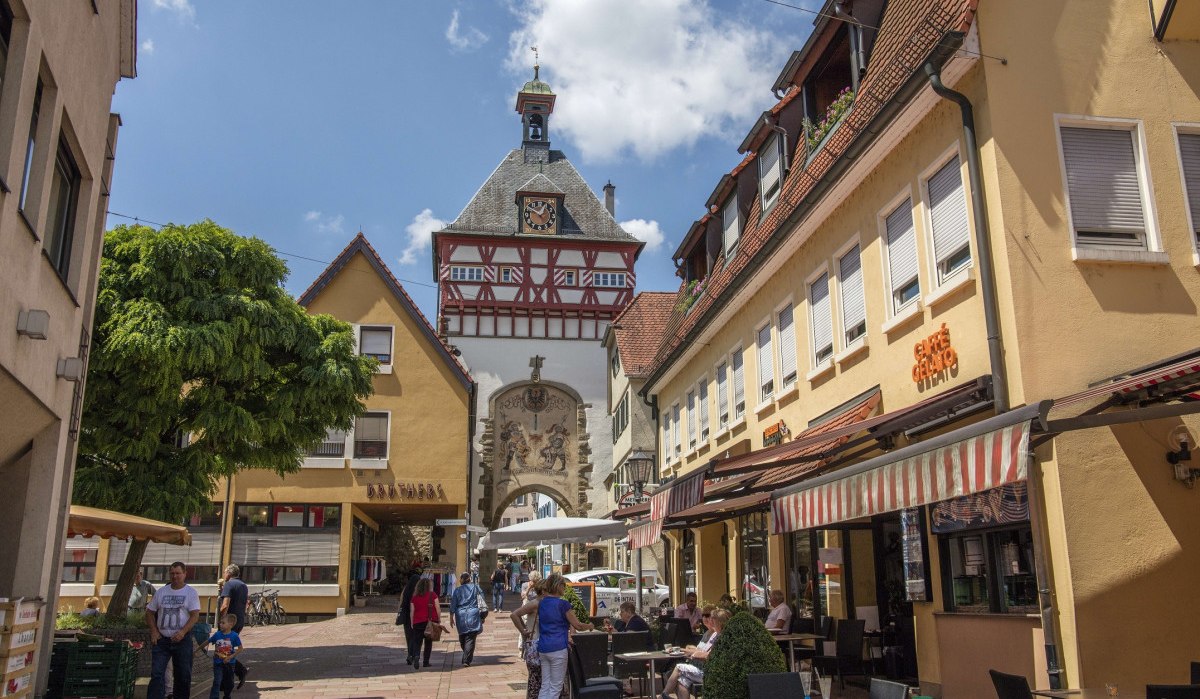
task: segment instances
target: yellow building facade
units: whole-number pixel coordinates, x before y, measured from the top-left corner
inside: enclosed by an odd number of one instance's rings
[[[314,616],[333,615],[353,604],[353,595],[380,592],[390,570],[407,571],[412,562],[384,556],[383,531],[394,524],[429,530],[434,550],[431,568],[449,575],[467,565],[464,519],[469,495],[467,481],[469,428],[474,409],[475,385],[367,241],[360,233],[299,299],[311,314],[327,314],[353,325],[360,353],[373,355],[380,363],[364,412],[350,432],[331,431],[294,474],[282,477],[267,472],[243,471],[216,489],[212,511],[196,515],[189,524],[193,539],[190,548],[151,543],[143,559],[146,578],[156,585],[166,582],[166,567],[177,559],[189,565],[189,579],[204,599],[215,597],[218,573],[229,561],[239,565],[250,590],[275,589],[289,615]],[[63,584],[63,604],[81,608],[84,597],[96,594],[107,600],[115,586],[127,543],[69,539],[65,558],[82,547],[93,547],[100,564],[93,581]]]
[[[857,618],[881,628],[870,650],[876,670],[919,681],[924,693],[950,698],[992,695],[988,668],[1026,675],[1034,687],[1049,687],[1053,662],[1060,664],[1062,687],[1185,683],[1196,611],[1182,600],[1200,573],[1191,480],[1164,457],[1200,434],[1185,367],[1161,389],[1117,380],[1148,367],[1172,367],[1198,356],[1200,185],[1200,44],[1168,38],[1192,31],[1187,14],[1177,16],[1161,42],[1143,4],[1118,2],[943,2],[852,3],[862,29],[821,17],[807,46],[790,60],[775,88],[781,99],[742,144],[748,158],[719,183],[701,218],[675,254],[685,280],[678,297],[687,309],[669,322],[645,391],[658,400],[660,474],[682,486],[703,477],[704,495],[661,523],[674,550],[673,590],[692,575],[702,600],[730,593],[756,607],[773,587],[816,617]],[[1034,421],[1016,493],[999,490],[802,529],[781,525],[772,505],[839,470],[880,463],[969,430],[994,414],[1062,398]],[[960,106],[934,92],[925,64],[974,106],[975,153],[967,143]],[[915,546],[917,572],[896,555]],[[989,310],[987,273],[994,277],[996,305]],[[822,141],[821,115],[835,114]],[[852,97],[834,105],[844,87]]]

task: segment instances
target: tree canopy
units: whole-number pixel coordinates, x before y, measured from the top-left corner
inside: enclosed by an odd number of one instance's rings
[[[298,470],[304,451],[325,438],[327,428],[349,429],[371,391],[375,360],[356,354],[351,326],[328,316],[307,314],[282,287],[288,269],[264,241],[244,238],[208,220],[190,225],[168,225],[157,231],[145,226],[121,226],[107,233],[104,245],[74,487],[74,502],[177,523],[207,508],[219,479],[242,469],[264,469],[283,474]]]

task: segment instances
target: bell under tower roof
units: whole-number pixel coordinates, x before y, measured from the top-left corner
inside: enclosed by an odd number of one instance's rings
[[[526,163],[545,163],[549,161],[549,118],[553,112],[556,96],[549,85],[539,78],[540,66],[535,62],[533,79],[525,83],[517,95],[515,110],[521,115],[522,129],[522,148]]]

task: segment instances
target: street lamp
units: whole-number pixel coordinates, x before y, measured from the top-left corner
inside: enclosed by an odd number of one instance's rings
[[[641,449],[636,449],[627,456],[624,466],[627,480],[633,487],[633,502],[640,504],[648,499],[644,493],[645,484],[650,481],[653,474],[654,462],[654,453]],[[642,611],[643,594],[642,585],[642,547],[638,547],[635,559],[635,580],[636,602],[638,613]]]

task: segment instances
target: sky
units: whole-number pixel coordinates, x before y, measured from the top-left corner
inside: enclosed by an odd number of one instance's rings
[[[792,51],[799,49],[812,29],[813,14],[763,0],[359,0],[334,4],[305,0],[139,0],[137,78],[119,83],[112,106],[122,117],[107,227],[132,222],[187,224],[207,218],[242,235],[256,236],[271,244],[290,267],[287,290],[299,295],[360,230],[432,321],[437,306],[429,234],[454,220],[504,156],[520,145],[521,126],[514,108],[516,91],[530,78],[537,45],[542,77],[558,95],[549,130],[552,148],[563,150],[596,193],[610,180],[616,187],[616,218],[628,232],[647,242],[637,264],[638,290],[674,290],[678,285],[671,256],[722,175],[741,161],[736,148],[761,112],[776,102],[769,89]],[[817,9],[818,0],[787,0],[793,5]]]

